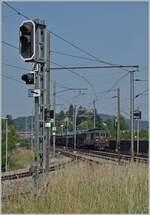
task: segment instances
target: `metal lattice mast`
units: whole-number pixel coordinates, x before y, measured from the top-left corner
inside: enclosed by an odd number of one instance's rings
[[[56,124],[56,81],[54,81],[53,84],[53,105],[54,115],[54,119],[53,128],[55,128]],[[55,131],[56,132],[54,129],[53,134],[53,155],[55,158],[55,152],[56,138],[55,133],[56,135]]]
[[[46,95],[46,109],[49,110],[50,110],[50,34],[51,33],[47,32],[47,58],[46,75],[46,90],[47,94]],[[45,168],[47,173],[49,169],[49,160],[50,144],[51,135],[50,131],[50,118],[47,118],[46,121],[47,125],[49,125],[49,126],[46,127],[46,141],[45,145],[46,143],[45,150],[45,157],[46,161],[45,162]]]
[[[73,124],[74,128],[73,126],[74,132],[74,148],[76,151],[76,121],[77,109],[76,105],[74,105],[73,110]]]
[[[130,71],[130,114],[131,130],[131,161],[134,161],[134,72],[136,71],[132,70],[134,71]]]
[[[120,162],[120,88],[118,88],[117,91],[117,144],[118,158],[118,162]]]
[[[94,107],[93,111],[94,109],[94,114],[93,118],[94,118],[93,122],[93,126],[95,129],[96,125],[96,113],[95,102],[95,98],[93,101],[93,109]]]

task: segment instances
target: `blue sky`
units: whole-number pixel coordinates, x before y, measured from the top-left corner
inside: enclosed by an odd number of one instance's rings
[[[140,68],[139,72],[135,74],[135,78],[139,78],[144,80],[148,80],[148,3],[144,2],[79,2],[8,2],[15,8],[32,19],[37,18],[44,19],[48,29],[56,33],[78,46],[103,60],[119,64],[138,64]],[[96,107],[100,113],[111,114],[116,114],[116,100],[111,98],[117,93],[113,91],[106,94],[100,92],[107,90],[114,84],[116,80],[127,73],[123,70],[113,69],[106,70],[98,69],[96,70],[81,70],[75,71],[87,78],[94,87],[95,91],[99,99],[96,103]],[[71,102],[78,105],[83,105],[92,110],[92,101],[94,97],[92,89],[85,80],[75,76],[69,72],[64,70],[62,71],[55,71],[51,72],[51,79],[57,81],[56,91],[64,90],[61,85],[69,87],[80,88],[80,87],[89,88],[85,95],[80,95],[79,92],[68,92],[60,94],[56,99],[56,103],[63,104],[63,106],[57,106],[57,110],[66,109]],[[3,84],[2,87],[2,109],[3,115],[10,114],[14,117],[31,115],[33,110],[33,99],[27,96],[27,92],[28,86],[2,77]],[[19,47],[19,27],[24,18],[20,15],[16,15],[14,11],[9,8],[4,4],[2,4],[2,40]],[[19,56],[18,50],[11,48],[2,43],[2,62],[19,66],[31,70],[31,63],[26,63],[21,60]],[[118,83],[115,88],[120,87],[121,95],[121,112],[125,117],[129,118],[129,75],[128,75]],[[75,49],[51,34],[51,50],[62,52],[84,57],[89,57]],[[61,65],[98,65],[98,63],[64,56],[52,53],[51,60]],[[142,111],[142,119],[148,120],[148,95],[143,95],[135,99],[135,109],[138,105]],[[25,71],[2,65],[2,74],[13,77],[21,81],[21,76]],[[135,82],[135,96],[148,88],[148,82]]]

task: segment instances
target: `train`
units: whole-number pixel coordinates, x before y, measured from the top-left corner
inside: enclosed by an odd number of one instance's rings
[[[76,137],[76,148],[85,148],[98,149],[103,150],[109,147],[110,142],[111,138],[111,136],[110,132],[99,128],[96,128],[92,129],[78,131],[76,132],[76,136],[72,133],[61,135],[63,134],[57,134],[56,137],[56,146],[63,145],[61,146],[72,147],[74,146],[74,140]],[[51,144],[53,144],[52,142]]]
[[[116,140],[112,139],[112,137],[109,131],[107,130],[102,129],[98,128],[94,128],[92,129],[76,131],[76,148],[85,148],[89,149],[106,150],[113,152],[117,151],[116,150]],[[68,134],[57,134],[56,137],[56,146],[72,147],[73,149],[74,145],[74,141],[75,137],[73,132],[69,132]],[[131,153],[131,140],[121,140],[120,143],[120,151],[123,153]],[[149,142],[146,140],[140,140],[139,145],[139,153],[148,155],[149,147]],[[136,154],[137,150],[137,141],[134,141],[134,151]],[[51,138],[51,145],[53,145],[53,138]]]

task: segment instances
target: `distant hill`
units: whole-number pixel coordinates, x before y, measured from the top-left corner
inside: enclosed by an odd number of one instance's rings
[[[32,119],[33,121],[32,116],[27,116],[29,117],[19,117],[13,120],[14,121],[16,125],[16,129],[19,131],[25,131],[23,132],[27,131],[31,131]]]
[[[17,130],[20,131],[31,131],[32,127],[32,116],[27,116],[29,117],[19,117],[15,119],[14,120],[14,121],[16,125]],[[109,119],[115,118],[113,117],[115,116],[104,114],[100,114],[100,116],[103,122],[105,122]],[[140,128],[147,129],[148,129],[148,121],[140,121]],[[129,119],[125,119],[127,124],[128,124],[128,125],[130,129],[130,121]]]
[[[103,119],[101,120],[105,122],[109,119],[111,119],[115,117],[115,116],[104,114],[99,114],[101,119]]]

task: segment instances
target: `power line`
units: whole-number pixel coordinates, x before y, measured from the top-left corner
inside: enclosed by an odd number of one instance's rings
[[[148,91],[150,89],[147,89],[142,92],[136,95],[134,98],[138,98],[139,96],[144,95],[144,93]]]
[[[19,81],[20,80],[13,78],[15,77],[4,75],[6,74],[2,74],[3,77],[10,80],[14,81],[20,84],[23,84],[25,86],[23,82]],[[77,90],[78,89],[69,88],[63,91],[73,90]],[[71,99],[77,97],[76,95],[75,97],[71,97]],[[61,91],[57,92],[57,93],[61,93],[59,92]],[[82,94],[78,95],[78,96],[82,96],[80,95]],[[80,91],[79,88],[78,91]],[[61,92],[63,92],[62,90]],[[83,89],[82,88],[82,90],[83,90]],[[68,99],[68,101],[69,101],[69,100]]]
[[[61,97],[61,99],[65,101],[65,102],[69,104],[74,102],[78,97],[83,96],[83,95],[84,94],[80,93],[78,95],[71,97],[67,99],[63,97],[61,96],[63,95],[59,95],[56,97]]]
[[[1,42],[8,46],[14,48],[18,50],[19,48],[14,45],[9,43],[5,41],[3,41]],[[73,71],[69,71],[75,74],[80,77],[82,77],[85,81],[85,78],[88,83],[88,85],[89,83],[92,88],[93,88],[93,87],[89,81],[83,76],[82,76],[77,73]],[[20,69],[26,70],[29,71],[27,69],[12,65],[8,64],[4,64],[3,62],[3,65],[12,67]],[[54,63],[56,62],[51,62],[54,64],[58,66],[59,66],[61,65]],[[62,67],[63,66],[59,67],[62,68]],[[64,69],[65,69],[65,68],[63,65]],[[78,57],[77,55],[76,57]],[[68,68],[67,70],[69,70]]]
[[[55,51],[51,51],[51,52],[63,55],[68,56],[74,57],[80,59],[82,59],[90,61],[96,62],[98,62],[94,60],[89,58],[85,58],[80,56],[67,54],[67,53]],[[14,45],[9,43],[5,41],[2,41],[2,43],[4,43],[6,45],[19,50],[19,48]],[[59,69],[64,69],[62,67]],[[65,69],[67,69],[66,66]],[[123,66],[122,64],[121,67]]]
[[[13,78],[15,77],[4,75],[6,74],[2,74],[3,77],[11,80],[16,82],[20,84],[24,84],[23,85],[25,84],[23,83],[17,79]]]
[[[145,80],[137,78],[135,79],[134,80],[134,81],[139,82],[148,82],[148,80],[143,79]]]
[[[62,52],[51,50],[50,52],[52,53],[61,55],[75,58],[88,61],[97,62],[97,61],[90,58],[83,57],[81,56],[73,55],[63,52]],[[19,47],[16,46],[12,44],[5,41],[2,41],[2,43],[8,46],[16,49],[19,50]]]
[[[14,13],[16,14],[3,15],[2,18],[6,18],[14,16],[21,15],[18,13]]]
[[[104,94],[105,95],[110,92],[116,91],[117,90],[113,88],[117,85],[117,83],[127,76],[129,72],[128,72],[115,81],[115,83],[107,90],[96,93],[97,94]],[[96,95],[96,101],[101,100],[101,98],[99,99],[100,96]],[[91,102],[90,101],[89,105],[93,104]]]
[[[117,79],[110,89],[107,91],[109,91],[115,87],[118,83],[119,82],[126,77],[129,73],[128,71],[127,73],[122,76],[118,79]]]
[[[67,92],[68,92],[68,89],[63,89],[65,90],[57,91],[56,94]]]
[[[105,64],[112,65],[116,65],[118,64],[113,64],[109,62],[102,60],[94,56],[94,55],[87,51],[83,49],[82,49],[76,45],[75,45],[71,42],[70,42],[57,34],[51,31],[49,31],[51,34],[62,40],[73,47],[77,49],[83,53],[93,58],[99,62]],[[4,2],[7,6],[24,17],[25,18],[30,19],[30,18],[26,16],[22,13],[21,13],[13,7],[7,3],[5,2]],[[91,84],[84,76],[84,80],[86,80],[90,86],[91,86],[95,93],[95,91],[93,85],[91,85]],[[75,74],[74,72],[70,70],[71,72]],[[111,88],[107,91],[109,92]],[[127,71],[129,70],[123,69]],[[79,76],[82,77],[83,79],[83,76]],[[113,89],[113,86],[112,87]]]
[[[11,64],[3,63],[1,64],[8,67],[10,67],[23,70],[28,71],[29,71],[29,69],[21,67],[16,66]]]
[[[82,78],[87,81],[90,86],[91,87],[92,87],[95,97],[97,97],[96,94],[95,90],[92,84],[83,76],[82,76],[75,72],[70,70],[71,69],[69,69],[65,67],[55,63],[56,62],[51,62],[54,64],[58,66],[62,66],[60,68],[64,67],[63,68],[67,70],[68,70],[73,73],[80,77],[81,78]],[[115,82],[112,86],[112,87],[105,91],[101,92],[98,93],[105,93],[105,94],[111,91],[116,85],[120,80],[127,76],[128,73],[127,73],[122,76],[117,80]],[[20,69],[27,70],[27,71],[29,70],[21,67],[20,67],[8,64],[4,64],[4,65],[9,66]],[[20,49],[17,47],[16,47],[13,45],[4,41],[2,42],[5,43],[7,45],[16,49]],[[63,87],[67,89],[69,88],[65,87]]]
[[[84,95],[84,93],[79,92],[79,94],[70,98],[71,99],[71,103],[72,103],[79,97]]]
[[[145,93],[147,94],[142,94],[146,96],[147,95],[149,95],[149,93]]]
[[[147,89],[143,91],[142,94],[143,94],[149,90],[150,89]]]
[[[83,49],[82,49],[76,45],[75,45],[71,42],[65,39],[61,36],[49,30],[48,31],[48,32],[60,39],[62,40],[71,46],[75,48],[81,52],[91,57],[97,61],[97,62],[110,65],[117,65],[119,64],[114,64],[100,59],[95,56],[89,52]]]
[[[19,50],[19,48],[12,44],[9,43],[5,41],[2,41],[2,43],[12,48]],[[88,59],[88,58],[83,58],[81,56],[74,56],[74,55],[71,55],[71,57],[75,57],[79,59],[91,60],[91,61],[95,61],[91,59]],[[70,56],[69,54],[65,54],[64,52],[63,55]],[[51,51],[56,53],[55,51]],[[57,53],[58,53],[58,52]]]
[[[67,89],[67,90],[71,88],[69,87],[64,85],[58,81],[55,81],[58,87],[61,88]],[[52,79],[51,81],[53,82]]]
[[[67,88],[69,89],[60,90],[62,91],[57,91],[56,94],[63,93],[69,91],[78,91],[87,90],[87,88]]]
[[[75,58],[89,61],[96,62],[97,62],[97,61],[90,58],[83,57],[81,56],[73,55],[68,53],[62,52],[51,50],[51,53],[57,54],[61,55]]]
[[[95,101],[98,102],[96,101],[107,100],[111,100],[112,98],[113,97],[108,97],[98,98],[98,95],[97,98]],[[86,104],[88,105],[92,106],[91,105],[93,106],[93,102],[90,102]]]
[[[19,50],[19,47],[16,46],[5,41],[2,41],[2,43],[8,46],[16,49]]]
[[[3,41],[1,42],[8,46],[16,49],[20,49],[19,48],[7,42]],[[6,64],[3,64],[6,66],[10,66],[15,68],[19,68],[16,66],[12,65],[8,64],[10,65]],[[72,73],[76,74],[77,76],[81,77],[81,76],[77,73],[72,71]],[[54,64],[58,66],[59,66],[61,65],[54,63],[56,62],[51,62]],[[77,55],[76,57],[78,57]],[[62,68],[61,66],[60,68]],[[80,58],[80,57],[79,56],[79,58]],[[25,68],[25,70],[26,70],[26,69]],[[83,75],[82,77],[83,78]],[[85,78],[84,79],[85,81]],[[86,81],[87,81],[87,80],[86,79]]]
[[[112,97],[102,97],[104,98],[100,98],[95,101],[107,100],[110,100],[114,98]]]
[[[19,15],[20,15],[25,18],[27,19],[31,19],[25,15],[21,12],[19,11],[15,8],[6,2],[4,0],[3,3],[13,10]]]
[[[89,61],[96,62],[98,61],[92,60],[94,59],[86,58],[81,56],[73,55],[63,52],[62,52],[51,50],[50,52],[52,53],[61,55],[75,58]],[[19,47],[16,46],[8,42],[4,41],[2,41],[2,43],[8,46],[16,49],[19,50]]]
[[[107,90],[100,92],[98,93],[103,94],[103,93],[106,94],[116,89],[113,88],[118,84],[119,80],[120,81],[124,78],[130,73],[128,72],[115,81],[115,83]]]
[[[115,65],[113,66],[117,65],[122,66],[119,64],[114,64],[100,59],[89,52],[81,48],[69,41],[65,39],[61,36],[56,33],[52,32],[54,31],[47,30],[47,31],[58,38],[62,40],[71,46],[75,48],[81,52],[91,57],[97,61],[97,62],[110,65]],[[21,12],[20,12],[15,8],[11,6],[11,5],[6,2],[3,3],[5,4],[10,8],[21,15],[22,16],[27,19],[31,19],[25,15]],[[128,71],[128,70],[124,68],[120,68],[127,71]]]
[[[3,65],[14,68],[21,69],[25,70],[26,71],[30,71],[28,69],[21,67],[16,66],[14,65],[3,63],[1,64]],[[68,90],[72,88],[70,88],[57,81],[54,81],[59,85],[61,85],[58,87],[64,88]],[[3,43],[13,48],[18,49],[19,49],[19,48],[7,42],[3,41],[2,40]],[[51,79],[51,81],[52,81],[52,80]]]
[[[69,69],[62,65],[58,64],[55,62],[51,61],[51,63],[53,63],[55,65],[60,66],[58,67],[63,68],[68,71],[69,71],[75,75],[81,78],[88,83],[89,86],[91,87],[94,94],[95,96],[95,91],[94,87],[90,82],[88,79],[81,75],[75,72],[70,69]]]

